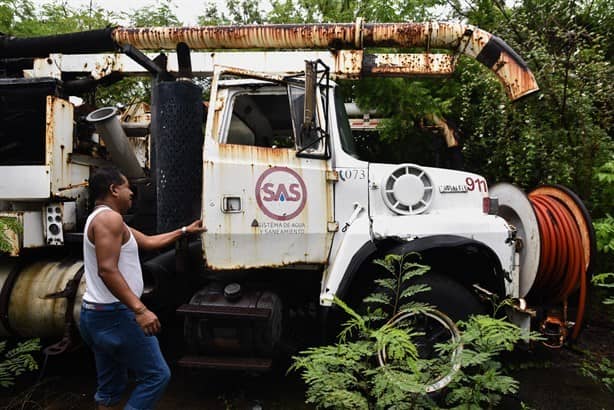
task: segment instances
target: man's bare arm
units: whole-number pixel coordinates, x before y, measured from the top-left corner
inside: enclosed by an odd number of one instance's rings
[[[182,228],[165,233],[151,236],[143,234],[143,233],[133,228],[130,228],[135,238],[140,249],[148,251],[163,248],[173,243],[183,235]],[[186,227],[186,234],[193,234],[205,232],[207,229],[203,227],[202,220],[197,220]]]

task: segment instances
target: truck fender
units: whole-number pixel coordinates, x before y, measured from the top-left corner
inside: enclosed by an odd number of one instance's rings
[[[379,243],[369,242],[364,244],[352,258],[345,271],[337,289],[329,289],[336,296],[342,300],[346,297],[359,269],[368,261],[376,257],[382,257],[387,254],[404,254],[412,252],[424,253],[428,251],[434,251],[447,249],[452,250],[472,249],[481,254],[486,260],[486,264],[493,269],[489,272],[480,272],[478,279],[486,285],[488,289],[502,296],[505,294],[505,276],[500,263],[495,253],[484,243],[463,237],[452,235],[436,235],[407,241],[383,241]],[[460,279],[449,272],[445,272],[455,279]],[[429,264],[428,259],[423,262]]]
[[[467,286],[477,283],[499,296],[504,296],[506,292],[505,280],[511,281],[511,277],[503,271],[501,262],[494,251],[485,243],[469,238],[453,235],[435,235],[400,243],[390,248],[386,253],[401,254],[412,252],[417,252],[421,254],[423,263],[430,266],[435,270],[439,270],[455,280],[462,282]],[[437,255],[441,255],[441,252],[464,253],[478,254],[483,261],[480,265],[491,269],[476,272],[474,276],[468,277],[460,276],[469,273],[466,266],[460,273],[457,269],[443,269],[437,267],[442,265]],[[458,262],[448,260],[454,265],[458,267]],[[471,268],[478,268],[472,264]]]

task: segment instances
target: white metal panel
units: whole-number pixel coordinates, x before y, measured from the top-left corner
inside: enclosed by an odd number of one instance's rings
[[[382,195],[383,184],[394,171],[405,166],[421,168],[428,176],[432,184],[432,198],[428,207],[424,210],[424,214],[447,209],[456,211],[460,217],[468,213],[475,213],[482,214],[483,198],[488,196],[488,186],[485,178],[479,175],[468,172],[437,168],[416,166],[412,164],[378,164],[370,163],[369,168],[369,183],[370,215],[398,215],[386,205]]]
[[[87,206],[88,190],[85,183],[89,178],[90,172],[90,167],[85,165],[69,162],[70,170],[70,189],[66,189],[59,193],[59,196],[76,200],[76,221],[83,220],[87,217]]]
[[[23,248],[35,248],[45,246],[43,230],[42,211],[23,211]]]
[[[232,269],[281,266],[296,264],[326,264],[334,232],[328,232],[328,222],[332,220],[332,184],[326,181],[327,161],[301,158],[297,158],[295,150],[221,144],[218,151],[207,150],[203,178],[204,182],[203,217],[208,230],[202,237],[207,263],[212,269]],[[223,198],[238,198],[241,202],[241,211],[224,209]],[[276,196],[281,192],[287,192],[290,197],[283,198]]]
[[[73,146],[73,106],[69,101],[48,95],[47,100],[46,135],[47,151],[47,164],[50,165],[51,173],[51,191],[54,193],[59,193],[71,186],[71,173],[69,160],[69,156],[72,152]]]
[[[32,166],[0,166],[0,199],[21,200],[33,200],[49,198],[50,194],[50,167],[45,165],[34,165]]]
[[[330,67],[334,67],[335,60],[332,54],[326,51],[304,51],[296,52],[190,52],[192,70],[195,75],[212,75],[215,65],[225,66],[262,72],[283,72],[288,74],[302,72],[305,68],[305,60],[314,60],[321,59]],[[108,53],[106,54],[77,54],[73,55],[51,54],[49,58],[35,60],[34,71],[36,76],[55,76],[59,73],[88,73],[95,79],[99,79],[117,70],[126,74],[148,74],[148,71],[125,54],[117,53]],[[177,54],[170,52],[168,55],[167,70],[171,72],[178,72]],[[156,53],[145,54],[151,59],[157,57]]]
[[[492,215],[488,215],[481,213],[469,213],[466,209],[458,210],[445,210],[433,212],[429,214],[404,216],[396,215],[381,215],[372,217],[372,228],[375,239],[393,238],[394,237],[409,240],[437,235],[453,235],[463,237],[483,243],[493,250],[499,259],[503,270],[511,273],[514,268],[514,261],[515,247],[513,241],[510,241],[510,227],[502,218]],[[506,282],[507,290],[512,296],[516,296],[517,290],[512,289],[512,283]]]
[[[331,306],[333,302],[333,298],[337,292],[349,265],[352,259],[361,247],[371,240],[370,233],[370,222],[366,212],[364,212],[361,217],[355,220],[348,228],[345,233],[335,238],[335,242],[338,243],[335,255],[330,258],[331,263],[327,268],[323,277],[320,298],[320,304],[324,306]]]

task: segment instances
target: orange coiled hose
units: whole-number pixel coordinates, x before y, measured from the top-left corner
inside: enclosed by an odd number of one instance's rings
[[[546,193],[540,193],[539,189],[528,195],[535,211],[541,236],[541,255],[537,275],[531,291],[531,296],[539,297],[553,303],[566,302],[569,296],[579,288],[578,306],[574,328],[571,336],[572,340],[578,336],[582,323],[585,309],[587,286],[587,272],[591,255],[587,253],[585,244],[586,240],[584,232],[586,222],[583,218],[580,222],[577,213],[562,200]]]

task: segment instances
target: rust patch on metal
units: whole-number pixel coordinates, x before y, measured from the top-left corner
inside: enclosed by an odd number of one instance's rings
[[[500,57],[499,61],[495,66],[495,73],[505,88],[507,94],[511,100],[516,100],[533,93],[539,89],[535,77],[531,71],[518,65],[507,53],[503,52]]]
[[[252,164],[272,164],[287,163],[295,158],[294,151],[288,149],[250,146],[246,145],[230,144],[219,144],[220,156],[229,159],[236,160],[242,162],[248,162]]]
[[[365,56],[362,67],[362,75],[369,76],[449,76],[454,72],[455,66],[455,60],[454,56],[446,54],[436,54],[424,53],[422,54],[370,54]]]
[[[501,55],[494,65],[489,62],[487,66],[493,70],[503,84],[509,97],[514,100],[538,90],[534,77],[521,60],[504,42],[481,29],[465,24],[449,22],[408,23],[377,23],[365,24],[361,27],[353,23],[261,25],[200,27],[117,28],[113,32],[113,38],[120,45],[131,44],[140,49],[174,49],[178,43],[185,43],[192,49],[317,49],[350,50],[370,47],[423,48],[428,54],[433,49],[445,49],[477,58],[492,39],[498,44],[495,48]],[[359,53],[339,53],[335,62],[336,70],[343,78],[358,78],[361,65],[364,74],[377,75],[448,75],[454,67],[453,62],[429,60],[411,62],[424,57],[411,57],[408,67],[389,65],[383,62],[372,69],[369,64],[361,63],[362,57]],[[107,68],[97,67],[96,71],[101,73]],[[430,68],[436,63],[440,64],[437,69]]]
[[[55,113],[54,104],[54,97],[50,96],[47,96],[46,103],[46,129],[45,133],[46,153],[46,158],[45,163],[48,165],[52,165],[52,153],[54,142],[54,128],[53,126]]]
[[[272,49],[283,49],[306,48],[315,49],[338,48],[354,48],[355,24],[345,24],[304,24],[225,26],[191,27],[121,28],[115,29],[112,35],[115,42],[121,45],[130,44],[141,49],[174,49],[179,42],[185,43],[192,49],[242,49],[249,48]]]

